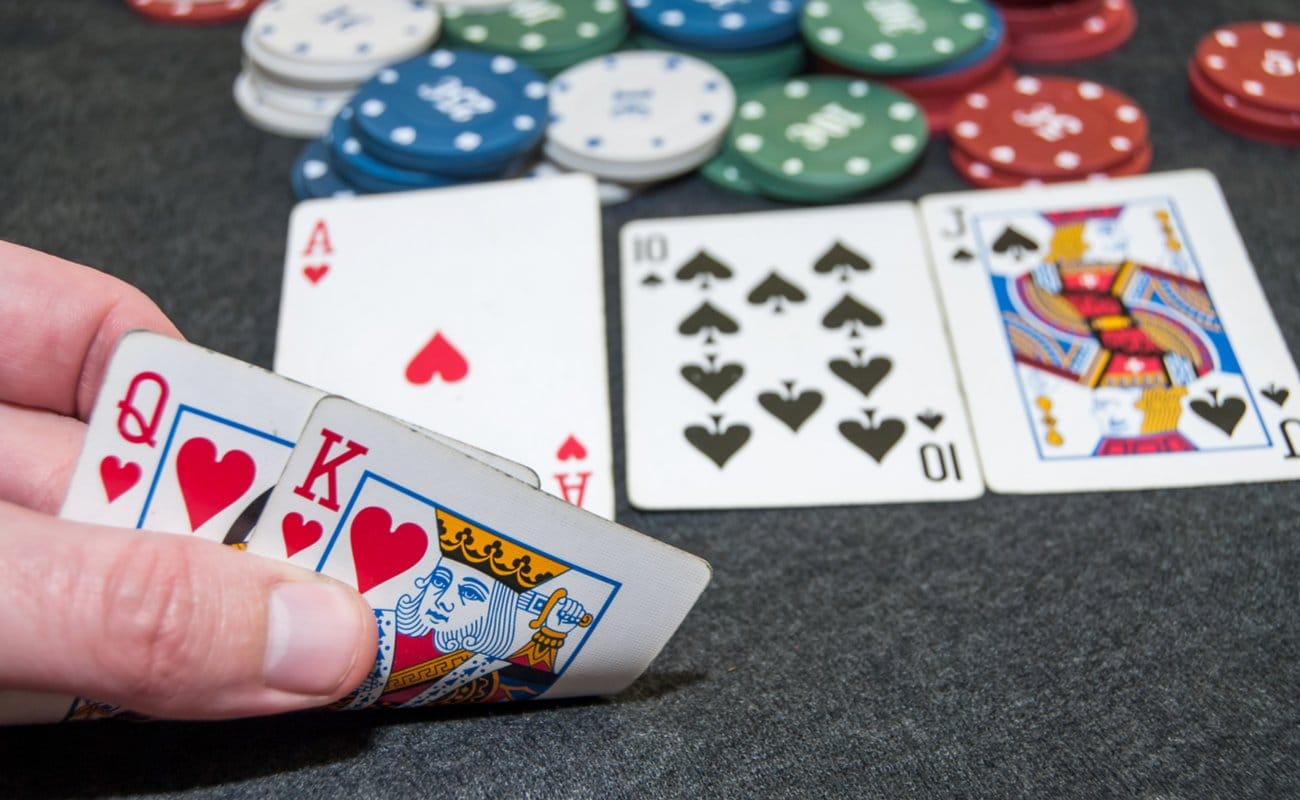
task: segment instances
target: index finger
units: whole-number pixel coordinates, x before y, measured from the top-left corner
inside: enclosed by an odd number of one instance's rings
[[[27,248],[0,240],[0,321],[0,401],[86,419],[92,409],[110,354],[124,332],[140,327],[180,338],[180,333],[159,308],[139,290],[108,274]]]

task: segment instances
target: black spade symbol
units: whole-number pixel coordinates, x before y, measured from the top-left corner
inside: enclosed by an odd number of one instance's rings
[[[708,357],[708,365],[688,364],[681,368],[680,373],[686,381],[700,390],[713,401],[717,402],[726,392],[740,380],[744,373],[743,365],[736,363],[727,363],[718,368],[715,364],[715,356]]]
[[[877,425],[874,420],[875,410],[864,409],[868,423],[864,425],[854,420],[844,420],[839,425],[839,431],[847,440],[880,463],[905,434],[906,426],[902,420],[895,418],[885,418]]]
[[[1011,253],[1014,257],[1019,258],[1029,252],[1034,252],[1038,250],[1038,244],[1024,234],[1009,225],[994,242],[993,249],[995,253],[1002,254]]]
[[[732,318],[716,308],[706,301],[680,324],[679,331],[683,335],[692,336],[702,331],[707,331],[705,342],[710,344],[714,342],[714,334],[734,334],[739,331],[739,326]]]
[[[1201,399],[1194,400],[1189,404],[1192,411],[1224,432],[1227,436],[1231,437],[1237,425],[1247,410],[1246,404],[1242,398],[1229,396],[1220,402],[1217,389],[1208,391],[1210,397],[1209,401]]]
[[[793,389],[795,381],[783,381],[786,391],[784,395],[770,391],[760,393],[758,397],[760,405],[787,425],[793,431],[797,432],[800,428],[822,404],[823,396],[820,392],[811,389],[802,391],[796,396]]]
[[[831,360],[828,366],[832,373],[856,388],[866,398],[888,374],[893,365],[889,358],[882,356],[873,357],[868,362],[862,363],[862,350],[854,349],[855,361],[839,358]]]
[[[691,281],[697,278],[701,279],[700,288],[707,288],[710,283],[710,278],[721,280],[729,279],[732,275],[732,270],[706,252],[702,250],[680,267],[675,276],[678,281]]]
[[[759,283],[746,297],[751,304],[762,305],[772,301],[772,308],[774,312],[779,313],[783,311],[785,302],[798,303],[806,301],[806,294],[798,287],[781,277],[776,271],[772,271],[769,276]]]
[[[1279,387],[1272,383],[1271,385],[1262,390],[1262,394],[1279,407],[1283,407],[1289,397],[1289,391],[1285,388]]]
[[[928,409],[917,415],[917,420],[927,427],[930,431],[935,431],[942,423],[945,417],[940,413]]]
[[[660,276],[654,273],[650,273],[641,280],[642,285],[654,287],[662,284],[663,280]]]
[[[960,248],[952,254],[952,259],[961,262],[968,262],[974,259],[974,255],[968,250],[964,248]]]
[[[714,423],[713,431],[701,425],[692,425],[685,428],[684,435],[688,442],[711,460],[721,469],[727,462],[751,437],[751,428],[743,423],[736,423],[723,429],[721,423],[722,415],[710,415]]]
[[[226,545],[242,545],[246,543],[264,508],[273,489],[268,489],[252,500],[232,523],[222,541]]]
[[[854,298],[850,295],[846,294],[824,317],[822,321],[823,326],[829,329],[839,329],[846,324],[850,325],[851,339],[860,336],[860,328],[864,326],[869,327],[877,327],[883,325],[883,319],[877,312]]]
[[[829,274],[839,271],[841,281],[848,281],[852,273],[869,271],[871,267],[870,261],[858,253],[837,241],[832,247],[815,262],[814,267],[815,272],[819,274]]]

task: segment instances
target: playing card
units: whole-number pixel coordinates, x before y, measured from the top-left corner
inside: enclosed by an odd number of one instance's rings
[[[621,231],[624,362],[629,496],[634,505],[646,508],[760,507],[969,499],[982,494],[982,482],[939,315],[915,209],[910,204],[898,203],[738,215],[636,221]]]
[[[195,535],[232,544],[241,543],[251,529],[267,493],[275,483],[321,391],[186,342],[146,331],[131,331],[122,338],[113,355],[89,423],[86,439],[60,514],[65,518],[116,526]],[[536,478],[526,468],[460,443],[445,440],[519,479],[536,483]]]
[[[1214,176],[1197,170],[1118,180],[1018,190],[963,193],[924,198],[921,206],[988,485],[1002,492],[1117,490],[1288,479],[1300,476],[1296,447],[1300,421],[1295,416],[1296,371]]]
[[[540,472],[545,490],[608,518],[614,508],[599,211],[595,185],[587,175],[572,175],[352,199],[348,203],[306,202],[295,208],[289,227],[275,365],[281,373],[525,463]]]
[[[249,550],[315,569],[356,587],[375,609],[380,636],[376,665],[359,690],[341,705],[349,708],[499,701],[616,693],[636,678],[670,637],[707,583],[710,570],[705,562],[500,475],[390,417],[339,398],[326,398],[317,405],[250,541]]]

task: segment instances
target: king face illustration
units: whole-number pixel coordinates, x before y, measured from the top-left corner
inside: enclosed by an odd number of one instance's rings
[[[524,700],[541,695],[557,680],[556,661],[575,631],[591,626],[592,617],[580,601],[568,595],[564,579],[568,566],[441,509],[437,510],[437,527],[440,558],[433,570],[415,580],[411,590],[400,597],[395,608],[375,610],[380,636],[378,658],[371,674],[346,706],[359,707],[375,702],[386,707]]]

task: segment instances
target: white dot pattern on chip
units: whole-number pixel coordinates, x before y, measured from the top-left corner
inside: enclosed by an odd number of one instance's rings
[[[970,165],[970,172],[974,177],[982,179],[987,179],[991,177],[993,173],[992,169],[987,165],[981,162],[975,162]]]
[[[986,28],[987,21],[984,15],[977,13],[968,13],[961,16],[961,25],[968,30],[977,31]]]
[[[751,153],[757,152],[763,147],[763,138],[757,134],[745,133],[736,138],[736,146],[740,151]]]
[[[412,144],[416,140],[417,136],[416,130],[412,127],[408,126],[400,126],[393,129],[390,134],[390,140],[399,145],[408,146]]]
[[[932,46],[935,51],[942,54],[951,54],[955,49],[955,44],[952,39],[945,37],[938,37],[933,41]]]
[[[1246,80],[1242,82],[1242,89],[1246,94],[1257,97],[1262,96],[1265,92],[1263,85],[1259,81],[1253,80]]]
[[[1054,164],[1064,170],[1074,170],[1078,168],[1081,162],[1081,158],[1078,154],[1071,151],[1060,151],[1055,156],[1053,160]]]
[[[801,174],[804,168],[804,164],[802,160],[797,158],[789,158],[783,162],[781,168],[784,173],[788,175],[794,175]]]
[[[303,175],[310,180],[315,180],[320,178],[327,174],[329,170],[328,165],[323,161],[316,159],[310,159],[303,164]]]
[[[398,80],[398,74],[395,70],[389,69],[385,69],[378,74],[377,78],[380,83],[390,85],[394,83]]]
[[[1110,144],[1113,150],[1120,152],[1130,152],[1133,148],[1133,143],[1130,138],[1123,136],[1113,136],[1110,140]]]
[[[1235,48],[1238,44],[1238,38],[1234,32],[1226,30],[1215,31],[1214,38],[1221,46],[1229,48]]]
[[[429,63],[436,68],[444,69],[455,63],[456,59],[455,55],[449,51],[445,50],[436,50],[431,54]]]
[[[1117,117],[1122,123],[1131,124],[1138,122],[1142,117],[1142,113],[1140,109],[1130,104],[1124,104],[1119,107],[1116,112]]]
[[[1005,164],[1013,162],[1016,157],[1016,151],[1013,147],[1006,145],[999,145],[993,147],[990,152],[990,157],[997,162]]]
[[[880,61],[888,61],[893,59],[897,54],[897,49],[891,43],[883,42],[872,45],[869,49],[870,56]]]
[[[1015,81],[1014,88],[1018,93],[1029,95],[1037,94],[1041,88],[1041,82],[1030,76],[1022,76]]]
[[[1285,33],[1285,28],[1281,23],[1269,21],[1271,22],[1264,22],[1261,27],[1266,36],[1276,39],[1282,39]]]
[[[466,131],[457,135],[453,141],[454,146],[459,150],[467,152],[477,149],[482,144],[482,138],[479,134],[472,132]]]
[[[866,97],[870,92],[870,83],[866,81],[852,81],[848,87],[848,92],[851,97],[858,98]]]
[[[964,120],[959,122],[954,126],[953,131],[958,137],[965,139],[972,139],[978,137],[981,129],[978,123],[968,120]]]
[[[888,114],[891,119],[904,122],[909,121],[915,118],[917,114],[917,107],[913,104],[909,102],[896,102],[889,105]]]
[[[848,159],[845,164],[845,169],[849,174],[856,175],[864,175],[870,171],[871,163],[869,159],[865,157],[856,156]]]
[[[504,56],[495,56],[490,63],[492,71],[497,74],[508,74],[513,72],[516,68],[517,64],[514,60]]]
[[[543,34],[535,32],[530,32],[520,37],[520,46],[524,49],[530,51],[536,51],[545,47],[546,43],[546,38]]]
[[[746,22],[745,17],[738,13],[734,13],[723,14],[719,21],[721,28],[728,30],[740,30],[745,26]]]
[[[386,105],[384,101],[376,98],[372,98],[365,101],[361,104],[360,109],[361,114],[367,117],[376,117],[383,114],[386,109]]]
[[[1096,100],[1101,98],[1104,94],[1104,90],[1102,86],[1094,82],[1087,81],[1079,82],[1078,89],[1078,93],[1081,98],[1088,100]]]
[[[916,150],[919,143],[915,135],[909,133],[907,134],[898,134],[890,138],[891,149],[900,154],[908,154]]]
[[[806,82],[800,81],[789,81],[784,88],[784,94],[788,97],[794,99],[798,99],[806,97],[809,92],[809,86]]]
[[[350,155],[356,155],[361,153],[362,149],[358,140],[349,136],[343,143],[342,148],[344,152]]]
[[[748,120],[755,120],[763,118],[766,113],[766,109],[764,105],[757,101],[747,101],[741,105],[738,111],[741,118]]]
[[[843,41],[843,33],[841,29],[834,27],[827,27],[818,31],[817,38],[824,43],[828,45],[837,45]]]
[[[489,34],[485,26],[479,25],[471,25],[466,28],[464,32],[464,38],[469,41],[476,42],[484,42]]]
[[[595,38],[599,33],[599,26],[589,21],[580,23],[577,29],[578,35],[583,38]]]
[[[519,115],[514,118],[513,123],[516,130],[523,131],[530,131],[536,128],[536,120],[530,116],[524,115]]]

